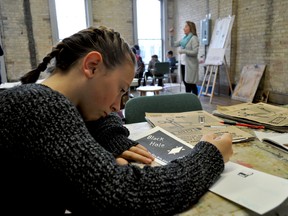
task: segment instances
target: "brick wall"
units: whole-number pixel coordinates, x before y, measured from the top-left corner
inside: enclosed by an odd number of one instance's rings
[[[134,44],[133,31],[133,25],[132,4],[133,0],[93,0],[93,22],[95,26],[104,25],[110,27],[116,30],[121,33],[121,34],[129,44],[133,45]]]
[[[288,90],[287,86],[288,80],[288,64],[287,60],[288,50],[288,40],[287,36],[288,30],[288,16],[287,12],[288,6],[288,2],[284,0],[270,1],[243,0],[237,2],[237,38],[236,45],[237,43],[236,55],[235,80],[239,79],[239,73],[242,67],[246,64],[266,64],[267,66],[264,75],[264,79],[261,88],[274,92],[288,94]]]

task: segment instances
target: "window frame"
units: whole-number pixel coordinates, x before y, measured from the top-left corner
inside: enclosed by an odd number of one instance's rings
[[[166,59],[166,50],[168,46],[168,40],[167,27],[168,23],[167,6],[167,0],[159,0],[160,2],[160,10],[161,28],[161,46],[162,48],[161,53],[162,55],[160,61],[165,61]],[[133,25],[134,33],[133,31],[135,44],[139,44],[138,32],[137,17],[137,0],[133,0],[133,20],[134,20]]]
[[[52,32],[52,40],[53,44],[55,44],[59,42],[60,40],[59,36],[57,20],[56,5],[55,0],[49,0],[49,7],[51,24]],[[84,0],[85,6],[86,21],[86,25],[87,27],[91,26],[93,22],[92,7],[92,0]]]

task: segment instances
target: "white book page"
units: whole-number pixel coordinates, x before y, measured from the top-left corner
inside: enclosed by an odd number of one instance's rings
[[[262,142],[264,141],[268,141],[272,142],[276,145],[278,145],[282,148],[286,149],[288,152],[288,133],[280,133],[264,132],[260,132],[256,131],[254,132],[257,138]]]
[[[232,162],[225,163],[225,169],[220,178],[209,190],[213,192],[245,207],[259,214],[264,214],[280,205],[288,196],[288,180],[283,178],[264,173]]]

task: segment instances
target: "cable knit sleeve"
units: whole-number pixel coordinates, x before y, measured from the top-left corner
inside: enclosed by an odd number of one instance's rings
[[[127,150],[138,143],[128,138],[129,134],[129,130],[125,127],[124,127],[121,119],[115,113],[111,113],[110,115],[105,118],[102,118],[96,121],[90,121],[86,122],[86,125],[90,133],[99,144],[114,155],[115,156],[116,156],[120,155],[123,151]]]

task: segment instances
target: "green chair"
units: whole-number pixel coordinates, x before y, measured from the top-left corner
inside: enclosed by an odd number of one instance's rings
[[[142,96],[133,98],[127,101],[124,111],[125,120],[125,124],[128,124],[140,122],[146,122],[145,116],[145,112],[160,113],[169,113],[182,112],[191,111],[202,110],[202,106],[200,100],[196,95],[189,93],[179,93],[175,94],[158,95],[150,96]]]

